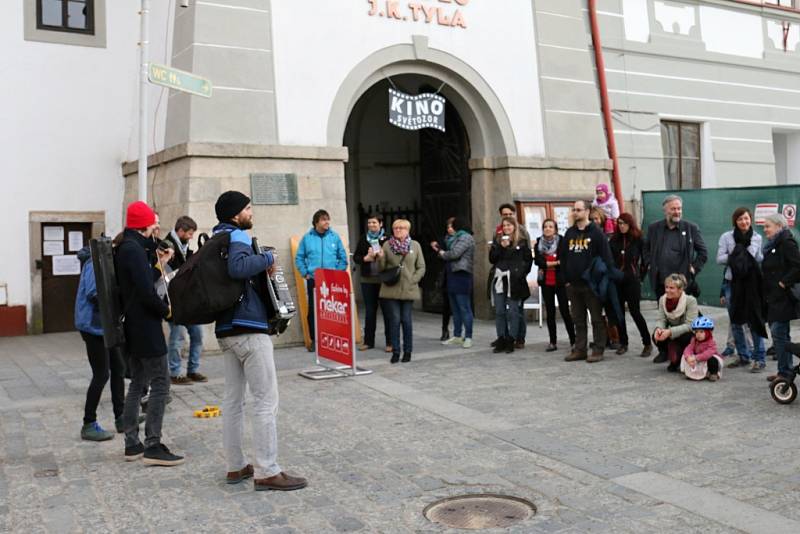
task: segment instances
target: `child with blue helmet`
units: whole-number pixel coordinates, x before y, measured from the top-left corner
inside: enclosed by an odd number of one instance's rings
[[[685,374],[687,378],[695,380],[702,380],[706,378],[713,382],[717,381],[721,376],[721,370],[724,362],[718,354],[718,350],[713,337],[714,322],[711,318],[704,316],[699,316],[693,320],[691,325],[694,335],[684,351],[680,366],[680,371]]]

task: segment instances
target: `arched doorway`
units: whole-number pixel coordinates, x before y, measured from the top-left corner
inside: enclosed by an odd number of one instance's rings
[[[367,215],[376,212],[383,215],[388,232],[394,218],[408,218],[412,224],[412,237],[423,245],[427,268],[422,284],[423,295],[422,306],[425,311],[441,311],[441,291],[437,289],[444,263],[429,248],[429,242],[443,238],[447,217],[462,216],[469,224],[472,214],[470,169],[470,142],[464,123],[455,106],[448,99],[445,111],[445,131],[426,129],[415,131],[403,130],[389,124],[387,98],[389,87],[393,84],[398,90],[411,94],[436,91],[443,84],[438,79],[418,74],[401,74],[375,83],[360,96],[348,119],[342,144],[348,147],[349,157],[345,173],[351,243],[364,231]]]

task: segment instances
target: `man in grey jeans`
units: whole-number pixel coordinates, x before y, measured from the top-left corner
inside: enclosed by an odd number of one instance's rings
[[[215,332],[224,355],[225,393],[223,404],[223,441],[227,465],[227,483],[235,484],[254,476],[254,490],[295,490],[307,487],[306,479],[289,475],[281,470],[277,462],[277,435],[276,418],[278,406],[277,380],[271,339],[267,333],[268,319],[265,303],[256,290],[256,276],[270,270],[274,263],[274,257],[270,252],[256,253],[252,247],[252,239],[246,231],[252,227],[252,208],[248,196],[236,191],[227,191],[218,198],[215,209],[219,223],[213,233],[230,232],[227,266],[231,278],[244,281],[244,294],[235,306],[220,315],[216,322]],[[253,398],[253,443],[256,450],[253,465],[246,462],[243,451],[244,400],[247,383]]]

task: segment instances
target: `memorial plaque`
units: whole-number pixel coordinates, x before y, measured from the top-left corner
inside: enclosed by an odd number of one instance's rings
[[[253,205],[297,205],[299,202],[298,197],[297,178],[296,174],[269,174],[255,173],[250,175],[251,181],[251,199]]]

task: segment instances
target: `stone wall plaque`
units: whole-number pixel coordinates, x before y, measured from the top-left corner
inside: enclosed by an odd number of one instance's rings
[[[251,199],[253,205],[296,205],[299,203],[297,182],[297,178],[296,174],[276,174],[254,173],[250,175],[251,181]]]

